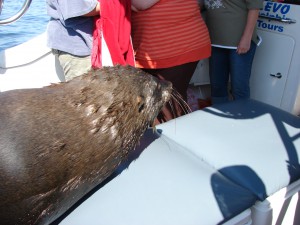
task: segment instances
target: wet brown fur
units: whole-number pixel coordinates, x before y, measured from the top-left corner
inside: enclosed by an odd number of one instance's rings
[[[10,225],[48,224],[57,218],[94,187],[108,177],[135,146],[147,127],[151,124],[165,103],[170,98],[171,88],[170,83],[161,83],[151,76],[135,68],[117,66],[93,71],[65,83],[56,84],[38,89],[16,90],[0,93],[0,208],[0,218],[1,224]]]

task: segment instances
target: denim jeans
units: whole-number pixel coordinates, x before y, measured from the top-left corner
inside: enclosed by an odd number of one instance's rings
[[[246,54],[237,54],[235,49],[229,49],[216,47],[212,47],[212,54],[209,60],[209,71],[211,87],[211,91],[212,103],[220,103],[229,101],[229,95],[228,88],[234,100],[238,99],[249,98],[250,96],[250,88],[249,83],[251,72],[252,64],[254,56],[256,49],[256,44],[253,42],[251,42],[251,46],[249,50]],[[228,87],[230,79],[231,87]]]

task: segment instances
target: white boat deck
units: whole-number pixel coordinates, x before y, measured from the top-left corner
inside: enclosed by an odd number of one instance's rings
[[[286,88],[281,90],[280,101],[270,105],[254,100],[243,101],[209,107],[157,126],[158,132],[147,130],[141,142],[127,164],[123,165],[107,182],[102,184],[53,224],[70,225],[82,224],[143,225],[185,225],[200,224],[207,225],[224,224],[229,225],[252,224],[257,225],[300,224],[300,205],[299,201],[300,181],[299,157],[300,153],[300,118],[298,117],[300,97],[299,79],[299,64],[295,63],[295,57],[299,57],[299,52],[293,50],[290,63],[291,67],[286,71],[294,73],[283,80],[271,78],[271,86],[282,85]],[[0,53],[0,92],[23,88],[39,88],[50,84],[63,81],[62,71],[57,60],[46,46],[46,38],[43,34],[30,41]],[[263,73],[255,69],[257,75],[254,80]],[[259,99],[261,95],[254,95],[253,99]],[[297,49],[300,42],[297,38]],[[273,90],[267,94],[272,95]]]

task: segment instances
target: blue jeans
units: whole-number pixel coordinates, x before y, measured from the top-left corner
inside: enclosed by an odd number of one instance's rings
[[[251,42],[251,46],[249,50],[246,54],[237,54],[235,49],[229,49],[216,47],[212,47],[212,52],[211,56],[209,60],[209,71],[211,87],[211,91],[212,103],[221,103],[229,101],[229,95],[228,91],[229,77],[231,82],[230,91],[232,96],[234,100],[238,99],[249,98],[250,96],[250,88],[249,83],[251,72],[252,64],[254,56],[256,49],[256,44],[253,42]]]

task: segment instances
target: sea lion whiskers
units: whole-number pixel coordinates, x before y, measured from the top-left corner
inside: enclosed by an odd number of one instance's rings
[[[165,108],[159,115],[158,121],[161,122],[166,122],[171,115],[171,118],[176,118],[178,117],[189,113],[192,112],[188,104],[183,98],[181,95],[176,89],[172,88],[171,95],[171,97],[167,103]]]
[[[172,94],[170,95],[172,95],[172,99],[177,102],[183,111],[185,115],[186,114],[191,113],[192,111],[190,107],[187,102],[186,102],[178,91],[173,88]]]

